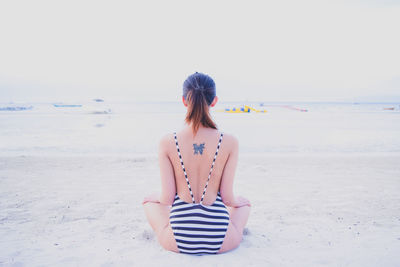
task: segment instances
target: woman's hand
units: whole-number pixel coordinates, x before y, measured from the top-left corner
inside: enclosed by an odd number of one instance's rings
[[[145,204],[149,202],[154,203],[160,203],[160,193],[154,193],[150,195],[145,197],[144,198],[142,202],[142,204]]]
[[[237,196],[235,199],[235,200],[232,206],[236,208],[242,207],[245,206],[249,206],[250,208],[251,204],[250,201],[247,199],[241,196]]]

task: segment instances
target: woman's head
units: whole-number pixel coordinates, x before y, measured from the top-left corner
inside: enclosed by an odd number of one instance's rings
[[[186,123],[191,124],[195,135],[200,125],[210,128],[217,129],[216,125],[211,118],[209,111],[209,107],[215,105],[217,100],[216,93],[215,84],[211,77],[205,74],[196,72],[188,77],[185,81],[183,85],[183,100],[186,106],[188,107],[186,117],[185,119]]]

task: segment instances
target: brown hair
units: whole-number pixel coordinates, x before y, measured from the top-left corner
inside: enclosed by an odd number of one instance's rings
[[[207,75],[197,72],[189,76],[185,81],[183,85],[183,95],[186,101],[188,107],[185,122],[189,124],[192,123],[192,127],[194,134],[196,134],[200,125],[210,128],[217,129],[215,122],[213,121],[209,112],[209,107],[216,95],[215,84],[213,80]]]

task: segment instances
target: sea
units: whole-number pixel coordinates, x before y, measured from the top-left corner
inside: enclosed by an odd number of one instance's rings
[[[178,131],[185,126],[186,109],[181,102],[149,102],[127,101],[109,101],[101,99],[86,100],[70,102],[0,102],[0,156],[55,155],[126,155],[141,154],[156,155],[159,140],[166,134]],[[400,103],[297,102],[238,102],[219,102],[210,112],[220,131],[235,135],[239,139],[240,153],[289,153],[293,154],[312,153],[328,154],[335,153],[400,153]],[[244,113],[229,113],[228,110],[244,108],[244,104],[254,109]]]

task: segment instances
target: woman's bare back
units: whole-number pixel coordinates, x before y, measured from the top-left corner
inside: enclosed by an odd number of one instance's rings
[[[207,181],[217,147],[220,135],[218,130],[207,128],[200,128],[195,136],[189,127],[181,131],[177,132],[177,139],[187,175],[191,186],[194,197],[196,203],[200,203],[200,199]],[[203,201],[204,205],[211,205],[215,200],[220,187],[221,180],[225,164],[228,158],[230,150],[229,142],[232,137],[229,135],[224,135],[218,153],[204,199]],[[183,201],[191,203],[192,201],[178,155],[173,135],[170,137],[172,145],[168,146],[168,155],[173,166],[178,197],[179,196]]]

